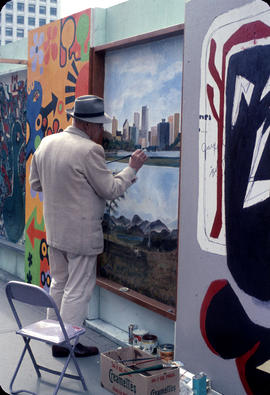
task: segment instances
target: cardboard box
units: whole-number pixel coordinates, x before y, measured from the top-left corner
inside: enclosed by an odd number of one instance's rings
[[[118,375],[121,373],[134,371],[134,369],[127,367],[134,363],[138,369],[153,366],[164,362],[166,361],[158,360],[149,362],[145,361],[129,362],[123,362],[121,361],[143,358],[148,358],[152,357],[150,354],[133,347],[128,347],[106,352],[101,354],[101,385],[111,392],[117,395],[174,395],[172,394],[179,395],[179,368],[165,368],[158,370],[154,370],[143,373],[139,373],[120,376]]]

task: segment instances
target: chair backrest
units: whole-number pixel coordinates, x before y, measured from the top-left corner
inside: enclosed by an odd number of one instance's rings
[[[45,290],[40,287],[35,285],[17,281],[10,281],[6,286],[6,294],[9,300],[13,299],[27,304],[38,306],[42,307],[55,308],[55,304],[52,298]]]
[[[14,305],[13,300],[15,300],[34,306],[44,307],[49,308],[53,308],[56,314],[57,318],[62,330],[62,331],[66,341],[68,338],[64,324],[62,320],[58,309],[52,297],[42,288],[36,285],[31,284],[17,281],[9,281],[6,286],[6,293],[11,309],[19,327],[22,328],[22,324],[16,309]]]

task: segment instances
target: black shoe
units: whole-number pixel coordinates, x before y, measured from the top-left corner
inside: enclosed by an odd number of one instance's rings
[[[79,343],[75,346],[75,351],[74,353],[77,358],[81,358],[86,357],[97,355],[99,351],[97,347],[93,347],[85,346]],[[55,357],[61,358],[66,357],[69,355],[69,350],[65,347],[56,345],[52,345],[52,355]]]
[[[52,353],[53,357],[60,358],[67,357],[69,354],[69,350],[66,348],[62,346],[54,345],[52,347]]]

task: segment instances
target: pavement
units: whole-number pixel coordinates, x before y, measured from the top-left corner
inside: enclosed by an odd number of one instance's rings
[[[23,338],[15,333],[17,326],[6,297],[5,290],[6,283],[11,280],[21,280],[0,269],[0,353],[1,357],[0,362],[0,385],[5,392],[10,394],[9,388],[10,382],[15,370],[24,346]],[[89,391],[84,391],[81,382],[70,378],[64,378],[58,393],[60,395],[82,394],[97,395],[107,395],[111,393],[100,386],[100,355],[92,357],[77,359]],[[43,395],[52,395],[58,380],[58,376],[45,372],[41,372],[41,379],[38,379],[32,363],[28,353],[26,353],[23,362],[13,386],[13,390],[25,389]],[[53,358],[51,352],[51,347],[43,342],[32,340],[30,344],[34,355],[38,364],[43,365],[55,370],[61,370],[66,358]],[[80,342],[86,345],[98,346],[100,353],[119,348],[118,344],[89,328],[86,328],[86,333],[80,337]],[[19,308],[22,313],[23,321],[23,325],[45,318],[45,310],[43,309],[23,304],[20,304]],[[73,362],[70,362],[68,372],[72,374],[77,374]]]

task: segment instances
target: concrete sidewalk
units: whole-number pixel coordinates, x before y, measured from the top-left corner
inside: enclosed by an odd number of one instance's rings
[[[9,394],[9,385],[24,346],[24,343],[21,337],[15,334],[17,327],[5,294],[5,285],[10,280],[18,280],[7,273],[0,270],[0,343],[1,356],[0,365],[0,386]],[[107,395],[111,393],[100,386],[100,355],[92,357],[77,359],[88,388],[88,392],[85,392],[80,381],[64,378],[58,393],[60,395],[71,394]],[[42,395],[52,395],[57,382],[58,376],[43,372],[41,380],[37,380],[37,376],[29,356],[27,352],[17,376],[13,389],[26,389]],[[57,359],[52,357],[50,346],[44,343],[32,340],[30,344],[38,364],[40,364],[56,370],[62,370],[65,359]],[[116,349],[119,345],[87,327],[85,335],[80,337],[80,341],[86,345],[94,345],[98,347],[101,352]],[[25,321],[22,325],[35,320],[39,320],[44,318],[45,310],[22,304],[20,307]],[[69,366],[69,372],[76,374],[72,361]]]

